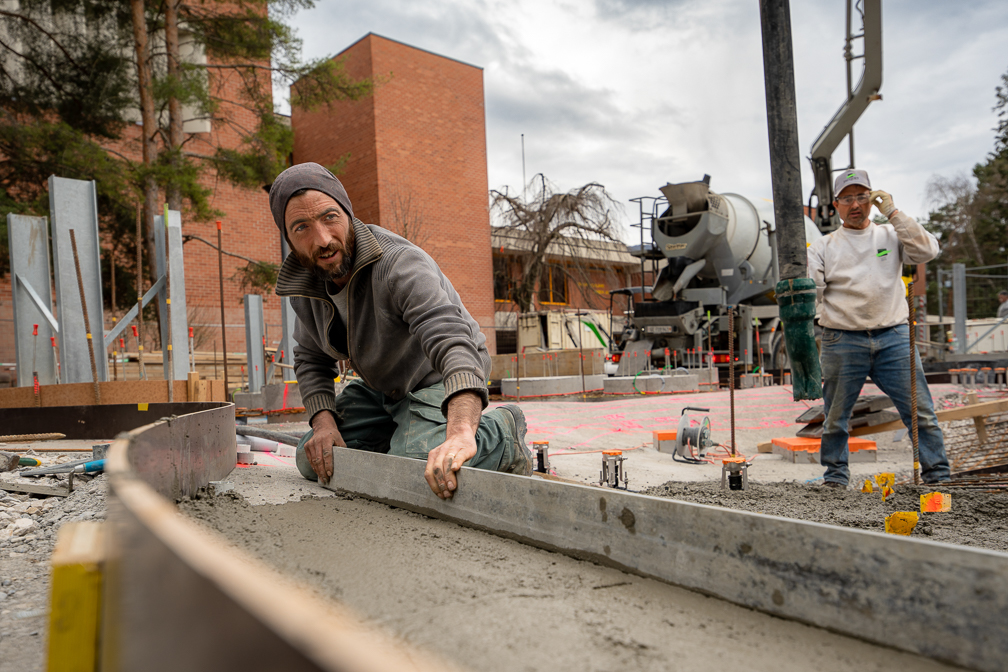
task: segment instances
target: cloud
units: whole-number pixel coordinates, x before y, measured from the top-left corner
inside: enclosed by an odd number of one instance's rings
[[[755,199],[771,196],[759,11],[753,0],[715,0],[704,3],[656,0],[431,0],[371,0],[367,3],[321,2],[293,18],[309,57],[336,53],[370,31],[484,68],[490,187],[521,186],[521,133],[525,134],[527,176],[543,172],[562,189],[597,180],[627,206],[627,220],[637,220],[630,198],[655,194],[664,182],[694,180],[710,172],[715,190],[734,191]],[[883,101],[872,104],[855,128],[856,161],[912,215],[925,215],[924,188],[931,175],[967,172],[992,149],[994,88],[1008,64],[1003,47],[1008,41],[1008,2],[954,3],[931,1],[883,4],[884,66]],[[844,5],[836,0],[792,2],[796,92],[802,157],[845,97],[845,68],[843,58]],[[812,173],[803,159],[803,192],[812,191]],[[835,167],[846,166],[847,151],[844,143],[834,156]]]

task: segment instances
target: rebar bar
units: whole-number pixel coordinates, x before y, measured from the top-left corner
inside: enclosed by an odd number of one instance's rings
[[[920,472],[918,430],[918,412],[916,362],[917,357],[916,348],[916,323],[915,316],[916,310],[914,296],[914,282],[910,281],[908,285],[908,316],[910,355],[910,373],[911,401],[913,461],[914,484],[920,484]]]
[[[735,409],[734,394],[735,386],[734,329],[734,307],[730,305],[729,310],[729,381],[730,403],[731,457],[736,457]]]

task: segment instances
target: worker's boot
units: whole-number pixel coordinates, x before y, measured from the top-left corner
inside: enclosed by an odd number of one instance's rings
[[[507,425],[509,432],[514,439],[511,445],[507,447],[498,471],[528,476],[532,474],[533,468],[533,460],[532,455],[525,442],[527,427],[524,415],[519,406],[510,404],[499,407],[501,414]]]

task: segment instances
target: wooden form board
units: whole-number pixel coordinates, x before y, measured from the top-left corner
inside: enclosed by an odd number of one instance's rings
[[[174,471],[190,491],[221,477],[214,466],[180,458],[193,438],[193,432],[234,436],[233,414],[212,410],[140,427],[112,445],[106,472],[110,480],[108,532],[111,552],[107,562],[101,669],[160,671],[215,672],[222,670],[262,670],[350,672],[456,672],[456,667],[391,635],[332,600],[326,600],[184,516],[159,491],[177,495],[165,475]],[[207,444],[229,454],[233,465],[234,445],[222,446],[214,439]]]
[[[164,403],[168,401],[168,382],[163,380],[149,380],[145,381],[100,382],[101,405],[148,403]],[[40,398],[42,407],[94,405],[94,386],[89,383],[40,386]],[[225,401],[226,397],[223,380],[203,380],[204,386],[197,389],[197,398],[189,399],[189,382],[184,380],[174,382],[174,401]],[[33,388],[17,388],[0,389],[0,408],[23,408],[36,406]],[[204,396],[209,395],[209,398],[199,398],[200,393]]]
[[[1008,400],[995,401],[969,405],[961,407],[936,411],[937,421],[942,422],[974,418],[1008,411]],[[850,430],[850,436],[859,436],[896,430],[905,428],[901,419],[892,422],[871,426],[859,427]]]

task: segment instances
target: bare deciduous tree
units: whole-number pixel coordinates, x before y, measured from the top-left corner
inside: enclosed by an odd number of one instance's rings
[[[392,232],[403,237],[419,247],[426,249],[426,244],[431,238],[430,228],[425,226],[426,215],[420,200],[414,197],[412,188],[400,178],[395,178],[389,186],[389,207],[387,211],[387,218],[383,216],[383,224]]]
[[[613,242],[620,243],[620,226],[612,217],[612,210],[619,207],[601,184],[592,182],[566,192],[561,192],[541,174],[537,174],[530,182],[530,196],[512,195],[506,191],[491,190],[491,207],[497,219],[495,233],[513,238],[521,273],[513,285],[512,298],[522,313],[532,309],[537,288],[551,265],[561,268],[565,274],[575,280],[574,285],[584,294],[593,291],[587,260],[592,252]]]
[[[926,192],[929,203],[937,209],[931,213],[930,223],[942,237],[944,256],[947,260],[962,261],[960,257],[969,259],[976,265],[984,265],[984,255],[976,235],[975,222],[977,218],[976,189],[973,181],[965,173],[950,177],[934,175],[926,184]]]

